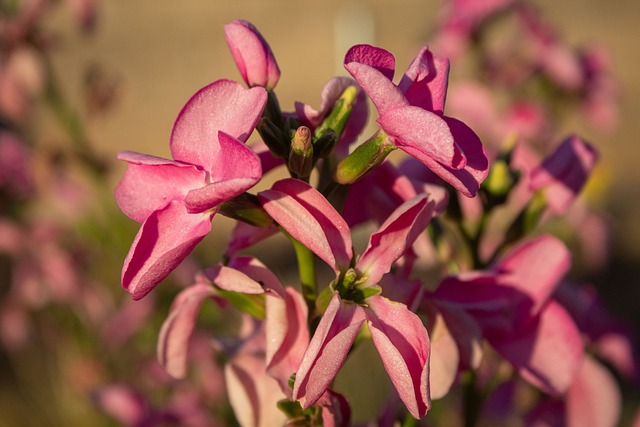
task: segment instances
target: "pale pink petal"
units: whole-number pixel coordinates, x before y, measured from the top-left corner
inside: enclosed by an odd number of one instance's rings
[[[112,384],[101,388],[92,394],[92,398],[96,406],[102,411],[115,419],[124,426],[138,426],[145,422],[149,409],[148,404],[142,396],[127,385],[121,384]]]
[[[174,159],[202,167],[207,172],[211,172],[216,158],[219,154],[220,148],[218,137],[218,132],[223,131],[232,137],[243,142],[247,140],[257,123],[262,113],[267,97],[266,91],[261,87],[245,89],[239,83],[227,80],[218,80],[203,88],[191,97],[179,114],[173,127],[170,142],[171,153]]]
[[[440,302],[436,302],[438,311],[442,315],[450,333],[451,333],[457,344],[461,369],[477,369],[480,365],[483,354],[483,337],[482,330],[474,318],[463,309],[455,305]]]
[[[148,293],[185,259],[192,250],[205,236],[211,229],[211,219],[213,214],[188,214],[183,203],[178,201],[173,201],[164,208],[153,213],[145,220],[136,236],[124,263],[122,274],[122,284],[127,291],[133,294],[133,298],[137,300],[143,297]]]
[[[356,264],[356,268],[362,272],[367,278],[367,282],[372,285],[377,283],[383,275],[390,271],[392,264],[408,250],[416,239],[426,228],[431,218],[436,204],[428,199],[428,195],[422,194],[404,203],[394,211],[391,215],[380,227],[378,231],[371,235],[367,248]]]
[[[235,292],[252,295],[264,293],[264,289],[261,284],[244,273],[229,266],[219,265],[206,271],[206,277],[217,286],[226,291]]]
[[[256,28],[249,22],[242,20],[236,20],[224,26],[225,37],[235,62],[244,80],[248,86],[261,86],[272,90],[277,84],[280,77],[280,71],[274,56],[268,44]]]
[[[490,340],[493,347],[519,371],[523,378],[546,393],[557,395],[563,393],[570,387],[579,372],[583,357],[583,345],[581,335],[570,316],[559,304],[552,300],[542,310],[539,316],[517,335],[504,340],[494,339]]]
[[[238,256],[231,259],[227,266],[245,274],[255,282],[259,282],[264,291],[270,292],[274,292],[284,299],[285,295],[285,289],[276,275],[258,259],[250,256]]]
[[[622,406],[622,398],[620,390],[616,381],[607,368],[589,356],[585,356],[580,371],[566,394],[566,422],[568,427],[613,427],[619,424]]]
[[[439,399],[447,395],[456,378],[457,378],[460,355],[456,341],[453,337],[448,328],[442,315],[436,315],[431,332],[429,335],[431,345],[430,358],[430,386],[431,398],[435,400]]]
[[[430,344],[427,332],[419,317],[413,313],[403,304],[397,303],[380,296],[375,296],[366,299],[368,307],[365,312],[373,341],[380,355],[384,365],[401,399],[414,418],[422,418],[430,408],[431,404],[429,385],[429,364]]]
[[[308,346],[310,337],[307,322],[307,305],[302,295],[292,288],[288,287],[284,298],[268,295],[266,301],[266,356],[267,372],[279,382],[281,388],[288,396],[291,392],[291,388],[288,383],[289,379],[297,370]]]
[[[441,117],[434,113],[414,106],[405,106],[392,109],[380,114],[378,122],[383,130],[392,137],[396,146],[421,161],[425,156],[452,169],[462,169],[466,164],[466,159],[463,153],[457,145],[447,123]]]
[[[349,227],[340,215],[321,193],[302,181],[293,179],[285,179],[275,183],[270,190],[260,192],[258,196],[264,208],[276,222],[297,240],[307,247],[336,271],[345,270],[349,266],[352,256],[352,245]]]
[[[405,95],[411,105],[419,107],[429,111],[435,112],[441,115],[443,113],[447,91],[449,70],[449,60],[438,58],[431,53],[427,47],[423,47],[405,73],[398,86]]]
[[[329,386],[343,364],[355,338],[365,320],[364,312],[360,306],[349,303],[343,303],[337,293],[336,293],[323,315],[297,371],[294,385],[292,399],[299,400],[304,409],[312,406],[323,394]]]
[[[242,354],[235,357],[226,365],[224,370],[228,396],[232,407],[239,423],[242,427],[268,427],[285,425],[286,417],[284,413],[277,408],[277,401],[287,398],[280,390],[277,382],[266,374],[263,356],[251,354]]]
[[[151,213],[164,207],[173,200],[183,200],[190,190],[205,185],[205,172],[192,165],[177,162],[153,156],[127,151],[118,153],[118,159],[128,162],[128,168],[115,190],[115,197],[119,207],[129,218],[142,223]]]
[[[172,305],[169,315],[162,325],[157,345],[157,355],[159,362],[172,377],[180,379],[186,377],[189,341],[193,332],[201,304],[207,299],[216,295],[214,288],[205,284],[197,284],[187,288],[179,293]]]

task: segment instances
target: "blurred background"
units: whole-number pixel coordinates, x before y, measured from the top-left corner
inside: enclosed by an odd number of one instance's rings
[[[48,3],[37,15],[29,41],[45,47],[46,58],[29,48],[22,49],[14,69],[33,90],[27,106],[8,112],[1,121],[4,137],[25,140],[34,174],[25,178],[25,192],[12,193],[2,207],[3,219],[0,223],[1,275],[0,426],[86,425],[135,424],[115,415],[125,400],[142,412],[157,404],[156,419],[174,421],[188,412],[192,418],[186,425],[214,425],[203,415],[220,390],[220,372],[203,361],[200,367],[203,395],[193,396],[175,391],[177,386],[153,365],[156,335],[176,288],[161,291],[133,307],[118,281],[123,260],[138,226],[119,212],[111,194],[126,166],[115,161],[116,152],[126,149],[170,158],[168,140],[174,119],[184,103],[197,89],[219,78],[241,79],[224,40],[223,25],[237,18],[251,21],[269,42],[283,73],[276,91],[283,111],[291,111],[296,100],[319,106],[321,87],[334,75],[347,75],[341,64],[346,48],[359,42],[382,46],[396,56],[398,76],[407,67],[421,46],[431,41],[445,10],[444,1],[423,0],[371,1],[236,0],[232,2],[193,0],[186,2],[135,0],[32,2],[26,4]],[[632,0],[573,0],[560,2],[533,2],[564,44],[575,48],[595,44],[606,52],[616,87],[617,112],[603,124],[583,115],[568,115],[553,133],[554,144],[569,133],[577,133],[600,149],[601,159],[588,199],[606,219],[610,233],[603,243],[607,259],[581,277],[597,286],[606,306],[621,318],[640,328],[640,190],[640,151],[637,146],[640,129],[640,57],[638,52],[640,3]],[[216,217],[222,232],[207,238],[206,258],[216,260],[230,223]],[[467,77],[469,59],[452,58],[450,90]],[[5,22],[0,29],[0,46],[7,51],[15,46],[20,35]],[[5,170],[23,155],[2,147],[0,163]],[[184,266],[172,280],[188,285],[195,267]],[[20,1],[0,0],[1,12],[10,17]],[[11,105],[10,89],[0,81],[0,102]],[[627,387],[628,398],[637,402],[638,391]],[[625,407],[625,420],[636,410],[632,403]],[[151,396],[140,391],[159,384]],[[0,62],[5,68],[10,61],[5,56]],[[207,317],[214,326],[215,313]]]

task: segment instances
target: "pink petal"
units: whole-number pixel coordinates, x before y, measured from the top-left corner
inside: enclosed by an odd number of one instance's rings
[[[284,299],[268,295],[266,301],[266,356],[267,372],[279,382],[281,388],[285,394],[290,394],[291,389],[288,383],[290,377],[297,371],[309,343],[309,330],[307,324],[307,306],[303,296],[292,288],[288,287]]]
[[[463,309],[452,304],[437,302],[437,308],[446,323],[449,331],[455,340],[458,348],[460,364],[460,368],[465,369],[477,369],[480,365],[483,354],[483,339],[482,330],[474,318]]]
[[[442,315],[436,315],[432,330],[429,336],[431,345],[430,357],[430,386],[431,398],[435,400],[442,398],[448,393],[456,378],[457,378],[460,356],[456,342],[449,330]]]
[[[318,404],[322,409],[322,425],[325,427],[347,427],[351,426],[351,410],[348,401],[341,395],[328,389],[319,400]]]
[[[206,271],[207,278],[220,288],[227,291],[236,292],[246,294],[264,294],[264,289],[261,284],[244,273],[234,268],[221,265],[219,265],[214,268]]]
[[[189,341],[193,332],[199,311],[202,304],[205,300],[216,295],[214,288],[205,284],[196,284],[181,291],[175,299],[171,307],[170,313],[161,328],[157,346],[157,355],[159,362],[169,374],[179,379],[186,377]]]
[[[252,150],[241,142],[223,132],[218,132],[219,151],[214,160],[210,177],[212,183],[204,187],[191,190],[186,196],[185,201],[190,213],[196,213],[203,212],[246,191],[258,182],[262,176],[260,160]]]
[[[349,228],[345,221],[321,193],[302,181],[294,179],[285,179],[275,183],[270,190],[260,192],[258,196],[264,208],[276,222],[297,240],[307,247],[336,271],[347,270],[352,257],[352,245]]]
[[[344,62],[345,66],[352,63],[360,63],[372,67],[381,73],[387,80],[392,81],[393,79],[395,68],[395,59],[393,55],[384,49],[364,44],[360,44],[351,47],[345,55]]]
[[[246,275],[254,281],[259,283],[264,292],[265,291],[278,294],[283,298],[285,297],[285,289],[276,275],[260,261],[256,258],[248,256],[239,256],[231,259],[228,266]]]
[[[148,403],[142,396],[127,385],[119,384],[112,384],[99,389],[92,396],[97,407],[102,411],[115,419],[124,426],[138,426],[145,422],[148,415]]]
[[[205,184],[205,173],[192,165],[172,161],[153,156],[127,151],[118,153],[118,159],[128,162],[128,169],[115,190],[115,197],[119,207],[129,218],[141,223],[155,211],[161,209],[173,200],[182,200],[191,189],[200,187]]]
[[[268,44],[256,28],[249,22],[242,20],[236,20],[224,26],[225,37],[235,62],[244,80],[248,86],[261,86],[272,90],[277,84],[280,77],[280,71],[274,56]]]
[[[173,270],[179,265],[211,229],[211,219],[214,214],[188,214],[183,203],[176,201],[172,201],[164,208],[154,212],[145,220],[136,236],[124,263],[122,274],[122,283],[124,288],[133,294],[133,298],[137,300],[145,296]]]
[[[452,169],[462,169],[466,164],[466,158],[455,142],[448,125],[441,117],[434,113],[414,106],[405,106],[392,109],[380,114],[378,122],[383,130],[394,139],[394,145],[421,161],[426,157]]]
[[[416,239],[426,228],[431,218],[436,204],[429,200],[427,194],[422,194],[404,203],[394,211],[390,217],[381,225],[378,231],[371,235],[367,248],[356,264],[356,268],[366,275],[368,284],[376,284],[384,274],[390,271],[392,264],[408,250]]]
[[[304,409],[311,406],[320,398],[331,383],[344,362],[355,338],[365,320],[364,312],[360,306],[348,303],[343,303],[336,292],[323,315],[297,371],[294,385],[292,399],[299,400]]]
[[[553,300],[548,302],[536,320],[532,322],[516,336],[502,340],[494,339],[490,341],[493,347],[504,357],[516,367],[523,378],[546,393],[557,395],[563,393],[571,386],[581,366],[583,357],[583,346],[581,334],[566,311],[557,303]]]
[[[259,242],[277,233],[278,229],[274,226],[265,228],[256,227],[243,222],[238,221],[233,229],[225,255],[231,257],[241,250],[250,247]]]
[[[586,356],[583,361],[581,369],[567,393],[566,398],[566,405],[567,427],[593,427],[614,426],[618,425],[622,407],[622,398],[620,390],[616,381],[607,368],[599,363],[590,356]]]
[[[414,418],[422,418],[431,406],[429,386],[429,364],[430,344],[427,332],[419,317],[413,313],[403,304],[397,303],[380,296],[375,296],[367,299],[368,309],[365,310],[372,339],[382,359],[384,365],[401,399]]]
[[[443,114],[448,83],[449,67],[449,60],[438,58],[431,53],[427,47],[423,47],[405,73],[398,86],[405,95],[411,105],[419,107],[429,111],[435,112],[441,115]]]
[[[174,159],[202,167],[207,172],[211,172],[213,165],[217,164],[215,158],[219,155],[220,147],[218,136],[219,131],[223,131],[232,137],[243,142],[247,140],[257,123],[262,113],[267,97],[266,91],[261,87],[245,89],[239,83],[227,80],[218,80],[200,90],[189,99],[179,114],[174,124],[170,141],[171,152]]]

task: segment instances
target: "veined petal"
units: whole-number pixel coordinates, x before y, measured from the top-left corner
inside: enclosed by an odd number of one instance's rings
[[[419,107],[429,111],[435,112],[441,115],[443,114],[448,84],[449,67],[449,63],[448,59],[442,59],[435,56],[431,53],[427,47],[423,47],[405,73],[398,86],[405,95],[411,105]]]
[[[267,97],[265,89],[261,87],[246,89],[236,82],[228,80],[218,80],[201,89],[189,99],[179,114],[174,124],[170,140],[170,147],[173,158],[180,161],[200,166],[209,173],[216,163],[215,158],[219,155],[220,145],[218,138],[219,131],[223,131],[229,135],[243,142],[247,140],[254,129],[263,111]]]
[[[357,334],[365,320],[363,309],[358,305],[347,303],[343,303],[337,293],[333,297],[327,309],[323,315],[297,371],[294,385],[292,398],[300,401],[304,409],[313,405],[322,395],[331,383],[344,362]]]
[[[128,162],[128,168],[115,190],[115,197],[119,207],[129,218],[141,223],[155,211],[161,209],[173,200],[183,200],[191,189],[201,187],[205,182],[205,172],[192,165],[173,161],[153,156],[127,151],[118,153],[117,159]]]
[[[347,270],[352,257],[352,245],[349,227],[341,216],[325,198],[321,193],[302,181],[294,179],[285,179],[275,183],[270,190],[262,191],[258,196],[264,208],[275,221],[297,240],[307,247],[336,271]]]
[[[213,297],[216,293],[213,287],[206,284],[197,284],[187,288],[179,293],[172,304],[169,316],[163,323],[160,332],[157,347],[157,356],[159,362],[172,377],[180,379],[185,377],[187,370],[188,344],[193,331],[201,304],[207,299]]]
[[[365,312],[373,341],[382,359],[384,366],[390,377],[401,399],[414,418],[422,418],[427,412],[431,405],[429,385],[429,366],[430,344],[427,332],[419,317],[413,313],[403,304],[391,301],[381,296],[375,296],[366,299],[368,307]]]
[[[451,169],[462,169],[466,164],[465,155],[457,145],[447,123],[441,117],[434,113],[415,106],[406,106],[392,109],[380,114],[378,122],[384,131],[393,138],[396,146],[421,161],[423,157],[428,157]]]
[[[554,395],[558,395],[566,391],[572,384],[581,367],[583,356],[583,344],[580,332],[567,312],[556,301],[550,300],[542,310],[539,316],[517,335],[503,340],[491,338],[490,342],[495,349],[517,369],[523,378],[544,392]]]
[[[368,246],[356,265],[356,269],[360,270],[367,278],[367,283],[372,285],[377,283],[383,275],[390,271],[392,264],[410,248],[417,237],[426,229],[435,208],[435,203],[429,200],[428,195],[423,194],[415,197],[404,203],[394,211],[391,215],[380,227],[378,231],[371,235]]]
[[[211,219],[214,213],[204,214],[188,214],[184,203],[180,201],[172,201],[164,208],[154,212],[145,220],[136,236],[124,263],[122,274],[122,284],[127,291],[133,294],[133,298],[137,300],[145,296],[173,270],[179,265],[211,229]]]

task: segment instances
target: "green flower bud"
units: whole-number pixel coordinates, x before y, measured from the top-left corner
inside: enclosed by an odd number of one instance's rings
[[[335,181],[341,184],[352,184],[378,165],[396,148],[391,142],[384,132],[379,131],[371,138],[359,146],[350,154],[338,164],[334,177]]]
[[[313,154],[314,150],[311,141],[311,130],[305,126],[300,126],[296,130],[291,143],[287,165],[292,174],[296,177],[302,179],[308,178],[314,166],[313,159]]]

